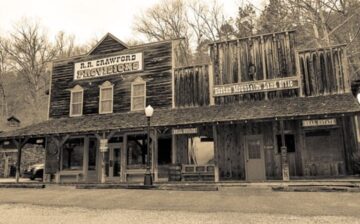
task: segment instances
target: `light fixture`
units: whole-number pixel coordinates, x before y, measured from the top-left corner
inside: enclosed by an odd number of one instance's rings
[[[360,91],[358,91],[356,97],[359,104],[360,104]]]
[[[152,117],[154,110],[151,106],[152,105],[148,105],[145,109],[145,113],[146,117]]]

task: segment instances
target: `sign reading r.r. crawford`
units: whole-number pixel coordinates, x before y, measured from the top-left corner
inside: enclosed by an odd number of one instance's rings
[[[274,79],[264,80],[258,81],[254,81],[238,83],[235,83],[223,85],[218,85],[214,86],[214,95],[215,97],[220,96],[226,96],[230,95],[243,94],[261,92],[274,91],[278,90],[295,89],[299,88],[299,81],[297,77],[290,77],[292,78]]]
[[[100,77],[110,75],[122,73],[135,71],[139,71],[143,70],[143,53],[135,53],[131,54],[118,55],[94,60],[75,63],[74,74],[74,80],[78,80],[92,78]]]

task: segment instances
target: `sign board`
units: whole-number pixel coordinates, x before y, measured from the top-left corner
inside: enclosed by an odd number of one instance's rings
[[[196,134],[198,133],[198,129],[196,128],[185,128],[181,129],[174,129],[172,130],[172,134],[176,135],[189,134]]]
[[[336,125],[337,123],[335,118],[331,118],[333,119],[325,119],[309,120],[303,120],[302,122],[302,126],[305,127],[310,127],[327,126]]]
[[[225,96],[242,94],[262,92],[282,90],[292,89],[296,89],[300,88],[299,80],[296,76],[291,78],[277,79],[273,79],[258,81],[254,81],[228,84],[224,85],[214,85],[214,96],[216,97],[221,96]]]
[[[74,80],[80,80],[99,77],[129,72],[135,71],[139,71],[143,70],[143,53],[135,53],[131,54],[127,54],[119,55],[87,61],[75,63],[74,70]]]
[[[107,152],[108,150],[108,139],[100,139],[100,152]]]

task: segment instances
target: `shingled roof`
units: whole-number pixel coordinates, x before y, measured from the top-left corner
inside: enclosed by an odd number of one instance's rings
[[[262,120],[267,120],[287,118],[305,118],[324,115],[332,116],[341,114],[360,113],[360,106],[351,94],[341,94],[324,96],[289,98],[264,101],[244,102],[236,104],[190,108],[155,110],[154,114],[151,120],[152,126],[161,127],[193,125],[218,122]],[[146,124],[146,119],[143,112],[131,112],[127,113],[117,113],[105,115],[90,115],[78,117],[68,118],[53,119],[12,131],[8,132],[0,133],[0,138],[6,138],[26,136],[42,136],[52,134],[79,133],[108,130],[119,130],[144,128]]]

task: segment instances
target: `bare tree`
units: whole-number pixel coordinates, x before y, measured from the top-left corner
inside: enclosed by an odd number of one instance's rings
[[[47,37],[45,32],[40,28],[39,23],[24,19],[14,27],[14,31],[10,33],[9,39],[12,42],[1,43],[1,46],[9,56],[10,65],[12,70],[15,71],[18,76],[25,81],[27,88],[27,96],[26,101],[33,110],[32,110],[36,115],[37,120],[42,119],[46,112],[47,98],[45,91],[48,87],[49,83],[49,66],[51,61],[56,57],[58,50],[52,46]]]
[[[6,40],[0,39],[0,82],[1,106],[1,116],[3,117],[7,116],[7,101],[6,97],[7,97],[4,86],[5,84],[4,76],[7,74],[8,70],[8,55],[6,51],[1,47],[2,46],[1,42],[3,42]]]

